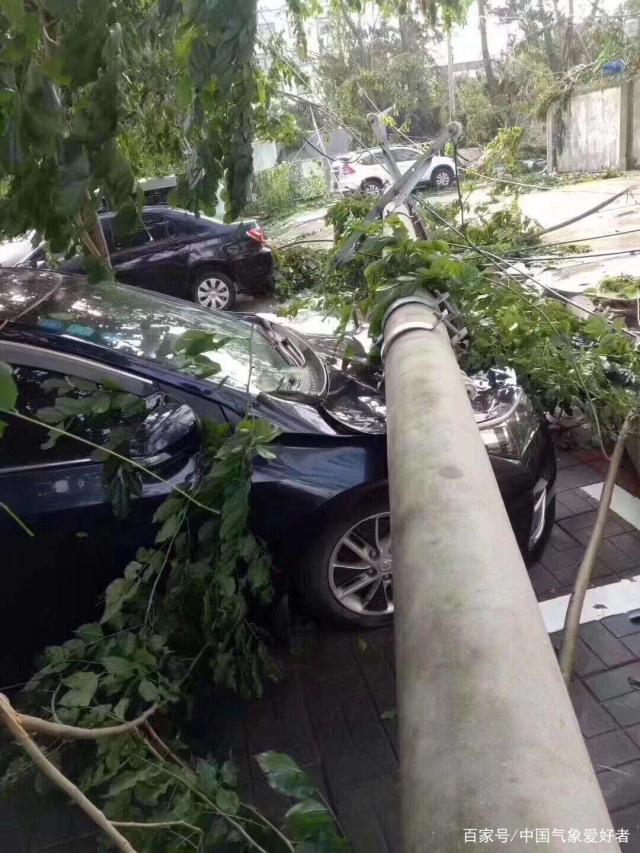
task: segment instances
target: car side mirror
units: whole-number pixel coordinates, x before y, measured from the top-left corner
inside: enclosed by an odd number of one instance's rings
[[[161,464],[171,457],[188,449],[194,449],[199,443],[199,424],[196,416],[190,407],[177,401],[167,398],[163,403],[150,412],[135,432],[130,444],[131,457],[150,466]]]

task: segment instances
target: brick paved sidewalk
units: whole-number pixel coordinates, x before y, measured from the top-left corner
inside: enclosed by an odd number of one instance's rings
[[[390,629],[358,635],[352,632],[304,630],[296,632],[285,681],[271,688],[260,702],[244,703],[233,696],[204,710],[199,726],[201,739],[215,750],[233,750],[248,795],[271,816],[280,820],[289,803],[268,788],[252,756],[266,748],[287,752],[307,768],[334,807],[344,830],[359,853],[398,852],[397,725],[389,711],[395,709],[393,639]],[[631,831],[628,853],[640,853],[640,689],[640,626],[622,614],[581,625],[575,678],[570,691],[578,719],[615,825]],[[530,574],[539,600],[549,599],[569,591],[594,522],[596,502],[580,489],[603,480],[606,467],[597,453],[571,455],[559,453],[557,520],[548,546]],[[35,799],[30,814],[10,808],[0,815],[0,852],[9,853],[95,853],[95,843],[86,835],[90,828],[66,807],[41,813],[42,803]],[[611,512],[597,564],[595,584],[606,584],[640,573],[640,532]],[[636,475],[626,468],[617,481],[635,495],[640,492]],[[557,646],[558,634],[550,637]]]

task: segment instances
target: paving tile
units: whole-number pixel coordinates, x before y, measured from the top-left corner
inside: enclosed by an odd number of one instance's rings
[[[606,709],[622,727],[630,726],[640,722],[640,691],[634,691],[603,702],[602,707]]]
[[[619,729],[586,739],[586,745],[593,764],[596,771],[632,761],[640,757],[640,750],[635,742]]]
[[[355,850],[364,853],[396,853],[399,849],[400,827],[399,786],[397,775],[376,775],[358,784],[332,789],[332,794],[338,804],[337,811],[341,827]]]
[[[305,765],[320,762],[320,756],[318,752],[306,707],[306,702],[300,672],[295,667],[289,669],[282,681],[266,690],[262,699],[248,703],[246,728],[248,749],[251,755],[270,749],[285,751],[287,747],[294,753],[298,762]]]
[[[618,536],[613,539],[602,541],[598,548],[597,558],[599,562],[606,565],[614,572],[623,572],[635,568],[638,564],[637,560],[629,556],[616,546]],[[587,533],[587,531],[577,531],[575,535],[579,539],[581,534]],[[587,545],[588,541],[588,536],[583,544]]]
[[[361,782],[373,776],[395,771],[397,767],[396,755],[388,737],[379,713],[373,704],[366,688],[360,692],[338,699],[319,682],[310,679],[305,685],[308,709],[325,770],[328,786],[333,787],[337,785]]]
[[[579,638],[576,647],[575,673],[578,677],[582,678],[586,676],[605,669],[605,666],[601,659],[587,646],[581,638]]]
[[[539,599],[556,593],[559,586],[559,582],[556,578],[540,561],[532,565],[528,570],[529,576],[534,590]]]
[[[576,539],[566,531],[568,530],[564,526],[565,523],[576,518],[580,518],[583,516],[572,516],[557,524],[555,524],[552,529],[549,539],[550,545],[555,549],[560,551],[576,547]]]
[[[640,660],[602,672],[585,678],[586,685],[599,701],[603,701],[630,692],[635,688],[629,683],[629,677],[640,681]]]
[[[557,503],[562,505],[572,514],[583,513],[598,507],[598,502],[585,493],[579,488],[568,490],[564,490],[557,493]]]
[[[584,464],[561,469],[558,472],[556,483],[558,492],[574,489],[578,487],[595,484],[602,481],[602,476],[590,467]]]
[[[632,653],[635,657],[640,658],[640,634],[632,634],[634,635],[625,636],[620,638],[623,643]]]
[[[640,634],[640,620],[634,621],[630,620],[627,613],[623,613],[608,617],[602,620],[602,624],[617,637],[626,637],[633,634]]]
[[[635,565],[640,565],[640,537],[634,532],[627,532],[615,538],[615,545],[627,555],[637,561]]]
[[[640,759],[618,767],[613,770],[603,770],[597,774],[604,797],[608,807],[612,811],[640,801]]]
[[[556,450],[556,460],[558,469],[574,466],[580,464],[581,460],[577,458],[573,455],[565,451],[561,450]]]
[[[608,667],[620,665],[635,660],[634,656],[624,644],[610,633],[606,627],[598,622],[592,622],[580,625],[580,636],[586,643]]]
[[[573,569],[578,566],[585,552],[585,548],[579,544],[575,547],[561,551],[546,549],[543,554],[540,561],[553,573],[556,574],[556,570],[568,569]]]
[[[640,853],[640,807],[636,804],[611,812],[611,818],[613,826],[617,829],[628,830],[628,841],[621,844],[621,849],[626,853]]]
[[[573,533],[574,531],[593,528],[598,510],[593,509],[583,512],[575,513],[568,517],[564,518],[557,523],[568,533]]]
[[[640,724],[636,724],[625,729],[625,733],[640,747]]]
[[[580,680],[576,679],[571,683],[569,691],[577,718],[584,737],[591,737],[617,728],[615,720],[595,698],[589,692]]]

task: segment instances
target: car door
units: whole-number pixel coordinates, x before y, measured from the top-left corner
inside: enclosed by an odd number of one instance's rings
[[[152,540],[151,518],[155,509],[171,488],[150,477],[143,478],[142,494],[124,521],[116,518],[106,492],[102,463],[91,458],[91,448],[65,436],[48,447],[48,429],[5,414],[6,430],[0,441],[0,532],[6,545],[1,566],[0,631],[0,684],[25,675],[35,653],[47,644],[65,641],[76,626],[98,617],[97,601],[109,582],[120,574],[139,546]],[[94,382],[98,390],[106,383],[144,401],[132,425],[149,434],[149,406],[166,401],[150,381],[78,358],[19,344],[0,342],[0,360],[11,365],[18,390],[17,410],[30,418],[38,418],[38,412],[54,404],[61,381],[86,390]],[[174,432],[164,450],[152,442],[140,461],[155,467],[165,479],[182,483],[193,473],[199,438],[195,433],[195,415],[179,401],[169,401],[173,408],[163,426],[170,422]],[[109,425],[81,427],[81,435],[101,445],[120,424],[117,420]],[[173,453],[173,446],[184,443],[189,433],[188,445]],[[174,427],[186,420],[186,428],[177,434]],[[158,418],[157,405],[153,410],[155,422]],[[168,457],[159,461],[159,451]]]
[[[189,239],[182,233],[178,233],[173,229],[169,220],[163,213],[143,211],[140,225],[132,232],[126,233],[118,228],[115,218],[111,219],[110,228],[105,230],[111,253],[111,260],[117,279],[124,283],[182,298],[188,298],[189,262]]]

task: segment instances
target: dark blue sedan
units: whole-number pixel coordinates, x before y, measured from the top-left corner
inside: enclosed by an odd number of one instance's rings
[[[384,399],[367,365],[340,370],[336,363],[336,342],[318,337],[304,337],[255,316],[221,314],[123,285],[88,285],[84,279],[50,272],[12,269],[0,271],[0,361],[10,364],[19,390],[17,409],[32,415],[52,404],[58,379],[117,387],[142,400],[138,415],[147,441],[137,449],[138,459],[176,485],[190,479],[201,448],[200,423],[205,419],[233,424],[244,417],[248,401],[254,413],[280,427],[273,460],[256,459],[252,493],[253,530],[271,546],[277,565],[286,569],[309,611],[342,624],[374,627],[390,620],[393,611],[392,568],[387,479]],[[84,445],[64,438],[43,449],[43,430],[10,417],[0,445],[0,500],[36,532],[29,538],[7,513],[0,513],[4,549],[0,647],[6,653],[14,636],[29,637],[32,648],[63,639],[71,628],[94,617],[96,599],[140,544],[148,539],[152,512],[169,487],[149,478],[126,521],[115,520],[104,490],[101,463],[89,459]],[[541,419],[509,372],[495,371],[475,378],[474,410],[518,541],[525,556],[540,548],[553,517],[554,452]],[[195,378],[176,366],[174,344],[188,330],[205,330],[227,341],[211,355],[226,380]],[[156,417],[159,394],[164,417]]]
[[[203,307],[218,310],[232,310],[238,294],[262,294],[272,289],[274,281],[274,267],[273,256],[262,230],[255,221],[225,224],[205,216],[195,216],[188,212],[162,205],[143,207],[137,227],[132,232],[118,228],[118,219],[113,212],[100,213],[100,219],[115,276],[121,282],[192,301]],[[39,269],[50,266],[45,244],[34,247],[25,240],[24,255],[13,261],[16,265]],[[84,273],[82,257],[60,260],[60,271],[71,274]]]

